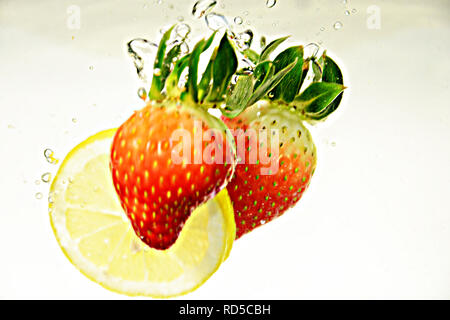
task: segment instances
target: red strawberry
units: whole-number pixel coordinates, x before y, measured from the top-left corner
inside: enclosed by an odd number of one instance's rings
[[[236,138],[238,162],[233,179],[227,186],[228,191],[234,207],[237,230],[236,238],[281,215],[289,208],[297,203],[308,186],[316,165],[316,149],[309,132],[302,124],[298,114],[291,112],[284,106],[274,103],[267,103],[261,106],[255,105],[247,109],[236,118],[225,120],[230,129],[242,129],[241,134],[237,134]],[[262,164],[261,153],[270,157],[270,163]],[[250,157],[251,153],[258,155],[258,160],[252,164]],[[245,148],[240,147],[238,140],[244,141],[243,136],[245,132]],[[268,137],[268,142],[262,136],[266,132]],[[279,147],[278,153],[270,148]],[[274,138],[274,134],[280,137],[278,141]],[[257,135],[252,135],[253,131]]]
[[[141,110],[134,113],[117,131],[111,148],[111,167],[114,184],[122,205],[137,235],[152,248],[167,249],[175,242],[185,222],[195,208],[212,197],[225,186],[234,171],[233,154],[224,151],[232,149],[230,142],[220,138],[226,129],[222,122],[199,107],[193,107],[171,101],[151,103]],[[215,135],[209,143],[202,141],[202,132],[210,128]],[[190,141],[183,141],[175,134],[180,128],[182,133],[189,133]],[[222,164],[214,157],[221,157],[223,153]],[[184,155],[182,150],[188,150]],[[179,158],[182,154],[184,161]],[[190,156],[191,161],[186,160]]]

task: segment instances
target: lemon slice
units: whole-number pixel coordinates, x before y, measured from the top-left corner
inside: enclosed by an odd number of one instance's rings
[[[167,297],[179,295],[192,291],[206,281],[218,268],[221,263],[227,258],[235,238],[235,225],[232,207],[227,191],[223,190],[212,199],[195,210],[187,221],[175,244],[167,250],[162,251],[153,249],[144,244],[135,234],[120,204],[112,183],[109,166],[109,155],[112,139],[116,130],[112,129],[94,135],[79,145],[70,152],[62,164],[52,184],[49,199],[50,220],[56,237],[60,246],[68,258],[84,275],[108,289],[131,296],[140,295],[156,297]]]

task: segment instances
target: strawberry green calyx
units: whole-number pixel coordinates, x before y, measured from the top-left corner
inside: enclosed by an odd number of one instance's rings
[[[245,50],[241,53],[256,65],[251,72],[240,72],[238,81],[230,95],[223,113],[227,117],[232,118],[237,116],[247,108],[260,100],[267,100],[284,104],[299,112],[302,119],[313,124],[326,118],[337,109],[341,101],[344,89],[342,72],[336,63],[324,53],[318,60],[315,56],[304,59],[303,46],[289,47],[277,55],[274,60],[270,60],[270,56],[279,45],[289,37],[283,37],[273,41],[263,48],[260,54],[250,49]],[[305,89],[305,81],[308,73],[312,73],[312,82]]]
[[[213,33],[209,38],[200,40],[190,53],[181,54],[182,41],[168,49],[168,45],[173,27],[164,33],[159,45],[154,65],[154,72],[149,95],[150,100],[179,99],[184,102],[197,105],[207,109],[219,106],[223,115],[229,118],[234,118],[246,109],[260,100],[266,100],[283,104],[296,110],[302,119],[312,124],[324,120],[337,109],[342,99],[344,89],[342,72],[336,63],[324,52],[320,58],[314,56],[305,58],[303,46],[292,46],[279,53],[272,61],[270,57],[273,53],[288,37],[284,37],[274,40],[265,46],[260,53],[250,49],[246,49],[240,52],[253,63],[254,67],[238,69],[238,61],[231,37],[227,32],[223,35],[218,46],[214,49],[204,72],[200,75],[198,69],[200,58],[203,53],[211,47],[217,32]],[[183,73],[187,68],[187,80],[184,84]],[[312,83],[306,84],[308,78],[312,78]],[[235,84],[231,80],[233,75],[236,79]]]
[[[172,26],[163,36],[160,42],[154,65],[154,73],[149,96],[150,100],[180,99],[184,102],[193,104],[200,105],[207,109],[225,101],[226,94],[231,82],[231,77],[235,74],[238,64],[236,55],[233,47],[229,41],[227,33],[224,34],[219,44],[214,50],[211,56],[205,72],[200,77],[198,69],[201,54],[202,54],[211,47],[217,32],[214,32],[209,38],[200,40],[194,47],[191,52],[181,56],[181,43],[174,45],[166,54],[167,46],[173,28]],[[187,81],[182,85],[182,75],[187,67]]]

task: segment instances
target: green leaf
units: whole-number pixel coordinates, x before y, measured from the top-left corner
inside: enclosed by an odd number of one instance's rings
[[[288,73],[292,70],[297,63],[297,60],[296,60],[290,64],[283,69],[278,72],[273,76],[268,79],[261,84],[253,93],[247,104],[249,106],[253,104],[262,98],[276,86],[286,75]]]
[[[308,59],[304,61],[302,68],[302,76],[300,82],[300,90],[298,91],[301,91],[304,80],[305,80],[308,73],[310,64],[310,60]]]
[[[251,76],[240,76],[237,82],[231,95],[227,97],[226,102],[226,108],[223,112],[224,115],[230,118],[233,118],[240,114],[246,107],[251,96],[253,91],[253,81]]]
[[[170,29],[165,32],[160,42],[157,52],[154,64],[154,70],[161,70],[164,60],[167,43],[169,39],[174,26],[173,25]],[[162,82],[161,72],[155,72],[152,79],[152,82],[149,93],[149,98],[152,100],[157,100],[162,99],[161,92],[163,88],[163,80]]]
[[[190,56],[188,66],[189,66],[188,81],[188,91],[190,95],[194,102],[198,102],[198,86],[197,82],[198,76],[198,67],[200,54],[201,54],[205,45],[205,39],[201,39],[195,46]]]
[[[203,85],[204,85],[207,80],[202,78],[203,82],[199,85],[198,82],[198,69],[200,54],[207,50],[211,45],[216,34],[215,32],[206,40],[203,39],[197,43],[189,57],[188,63],[189,69],[187,85],[188,91],[191,97],[194,102],[199,102],[199,87],[203,89],[201,91],[205,89],[199,86]],[[211,71],[207,70],[208,74]],[[177,79],[179,79],[181,72]],[[182,96],[185,97],[185,95]]]
[[[210,88],[210,85],[213,73],[213,65],[215,58],[217,54],[217,48],[216,48],[211,56],[211,57],[208,63],[207,67],[202,76],[202,78],[198,86],[198,99],[201,103],[209,92]]]
[[[288,38],[290,37],[288,36],[274,40],[266,46],[264,48],[261,53],[260,58],[260,62],[267,60],[272,52],[283,42]]]
[[[310,85],[305,91],[295,98],[295,102],[298,103],[300,108],[305,115],[312,114],[317,114],[326,109],[333,101],[345,88],[343,85],[335,83],[315,82]]]
[[[213,82],[212,87],[209,94],[207,98],[208,101],[215,102],[222,100],[232,76],[235,72],[238,64],[236,55],[234,50],[228,39],[226,32],[220,42],[217,53],[212,66],[213,70]]]
[[[180,55],[181,49],[181,45],[175,45],[175,46],[171,48],[164,59],[163,63],[160,70],[161,70],[161,74],[160,78],[162,85],[166,80],[171,71],[171,66],[174,61],[174,59]],[[161,91],[162,89],[165,86],[162,86]]]
[[[343,84],[343,76],[341,71],[337,64],[330,58],[324,54],[324,67],[323,71],[322,80],[324,82],[330,82],[334,83]],[[329,114],[335,111],[338,107],[342,99],[343,93],[341,93],[333,102],[329,107]]]
[[[255,68],[253,75],[256,80],[254,87],[255,90],[262,84],[266,81],[272,77],[275,72],[275,68],[273,62],[269,61],[266,61],[259,63]]]
[[[260,57],[258,53],[253,50],[249,49],[247,49],[243,51],[243,53],[249,60],[255,64],[257,64],[259,60]]]
[[[273,100],[280,99],[288,103],[294,100],[300,89],[300,85],[302,77],[303,55],[303,46],[295,46],[287,49],[282,52],[275,58],[274,62],[275,68],[275,72],[277,72],[285,67],[294,61],[298,61],[296,65],[282,80],[273,90]]]
[[[178,60],[169,76],[167,77],[165,85],[166,89],[168,95],[172,97],[176,97],[180,95],[180,90],[178,87],[179,80],[183,71],[188,65],[190,57],[190,54],[188,54],[179,60]]]

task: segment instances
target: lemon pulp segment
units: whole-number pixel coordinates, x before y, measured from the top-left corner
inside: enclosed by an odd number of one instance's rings
[[[167,297],[179,295],[194,290],[210,277],[228,256],[235,238],[235,224],[232,206],[226,188],[212,199],[195,210],[187,221],[174,245],[168,249],[163,251],[152,249],[142,242],[135,234],[120,204],[113,186],[109,165],[109,155],[112,139],[116,130],[110,129],[99,133],[91,137],[72,150],[63,162],[51,186],[49,207],[51,223],[56,237],[63,251],[69,259],[81,272],[92,280],[111,290],[128,295],[140,295],[156,297]]]

